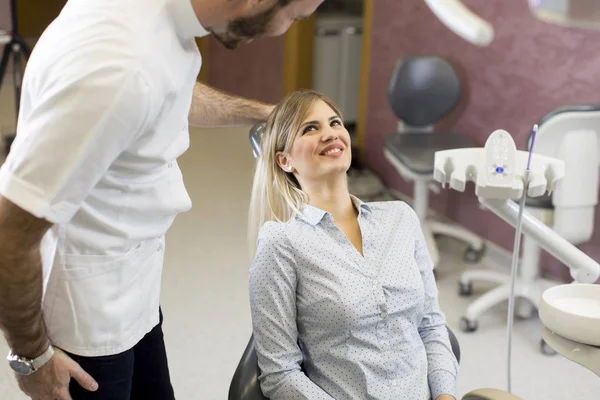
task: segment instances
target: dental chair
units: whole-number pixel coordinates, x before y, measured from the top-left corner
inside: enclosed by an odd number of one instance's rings
[[[258,378],[260,373],[253,335],[251,336],[233,376],[229,389],[228,396],[228,400],[269,400],[263,395]],[[469,393],[462,398],[464,400],[523,400],[504,391],[493,389],[479,389]],[[258,124],[253,127],[250,132],[250,141],[255,158],[260,157],[260,145],[265,126],[264,124]],[[457,339],[453,332],[447,327],[449,338],[453,353],[460,364],[461,354],[460,347]]]
[[[593,233],[595,208],[598,203],[598,192],[600,157],[600,105],[576,105],[558,108],[545,116],[539,121],[534,149],[535,153],[562,159],[566,166],[565,175],[553,195],[527,199],[526,210],[574,245],[585,243],[591,239]],[[516,305],[515,312],[516,316],[524,319],[530,317],[539,304],[543,291],[559,283],[541,277],[541,248],[530,238],[524,235],[519,272],[514,293],[519,301]],[[490,308],[503,301],[508,301],[510,294],[510,274],[484,270],[471,270],[462,274],[459,284],[459,293],[464,296],[472,295],[472,281],[487,281],[501,285],[480,297],[471,304],[461,322],[461,331],[472,332],[478,328],[477,318]],[[541,351],[547,354],[555,354],[541,339]],[[527,144],[528,150],[531,145],[531,135]]]
[[[439,252],[434,237],[438,235],[450,236],[468,244],[464,257],[467,262],[479,262],[485,250],[484,240],[462,227],[428,217],[429,197],[429,189],[439,194],[439,186],[433,179],[435,151],[478,146],[473,140],[465,136],[451,132],[435,131],[433,126],[453,111],[459,103],[461,95],[461,86],[460,81],[452,65],[444,59],[436,56],[424,56],[418,55],[404,58],[398,62],[392,74],[388,90],[388,98],[391,109],[400,121],[397,132],[384,138],[384,156],[405,180],[414,182],[413,208],[420,219],[428,248],[435,266],[439,263]]]

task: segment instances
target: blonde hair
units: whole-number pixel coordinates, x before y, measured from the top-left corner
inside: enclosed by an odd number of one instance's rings
[[[277,162],[277,152],[289,153],[295,140],[299,135],[300,128],[312,107],[319,100],[324,102],[342,119],[341,111],[331,99],[321,93],[311,90],[299,90],[289,95],[277,105],[267,120],[254,175],[249,214],[249,228],[248,237],[251,255],[254,256],[256,244],[260,230],[267,221],[276,221],[285,222],[290,220],[294,215],[300,211],[307,198],[296,178],[292,173],[283,171]]]

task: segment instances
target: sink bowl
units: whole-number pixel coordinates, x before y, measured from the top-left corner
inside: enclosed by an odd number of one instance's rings
[[[542,322],[548,329],[570,340],[592,346],[600,346],[600,285],[572,283],[553,287],[545,291],[540,302],[539,315]]]

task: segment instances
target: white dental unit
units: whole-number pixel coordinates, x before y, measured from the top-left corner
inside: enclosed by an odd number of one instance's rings
[[[514,282],[519,251],[521,232],[532,239],[556,258],[569,267],[574,283],[556,286],[542,292],[539,308],[539,316],[544,326],[542,336],[546,343],[558,353],[590,370],[600,377],[600,285],[593,284],[600,278],[600,265],[549,227],[524,210],[525,197],[537,197],[553,191],[564,176],[566,166],[562,160],[536,154],[535,137],[529,152],[517,150],[511,135],[500,128],[492,133],[483,148],[468,148],[436,152],[434,179],[452,189],[463,192],[468,181],[475,183],[475,193],[485,208],[491,211],[516,229],[512,271],[513,286],[509,301],[508,352],[508,392],[510,392],[510,359],[511,335],[514,301]],[[488,46],[494,39],[494,29],[489,23],[474,14],[458,0],[424,0],[430,9],[448,28],[467,41],[478,46]],[[522,0],[528,1],[532,12],[536,17],[546,22],[586,28],[600,29],[600,0]],[[480,392],[481,397],[470,398],[502,399],[507,397],[496,397],[490,393]],[[512,199],[521,199],[520,204]]]

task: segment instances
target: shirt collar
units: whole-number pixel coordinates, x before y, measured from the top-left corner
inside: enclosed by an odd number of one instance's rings
[[[201,24],[197,17],[190,0],[168,0],[170,10],[175,22],[176,28],[182,37],[189,38],[206,36],[210,34]]]
[[[309,204],[304,204],[300,213],[298,217],[302,219],[308,223],[314,226],[318,224],[326,215],[331,217],[330,213]],[[359,211],[359,218],[364,212],[366,216],[372,211],[368,204],[362,201],[354,195],[350,195],[353,203]]]

